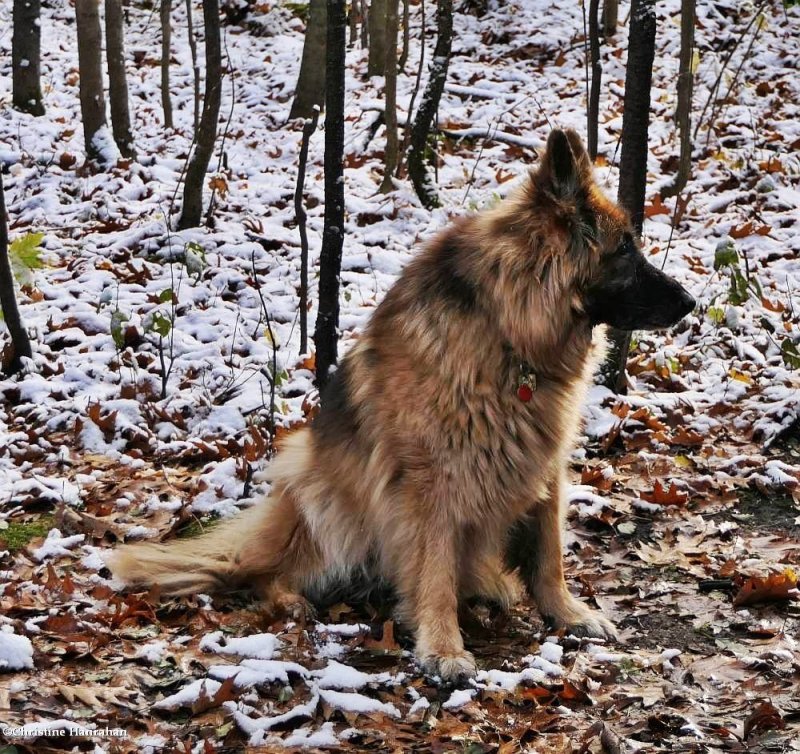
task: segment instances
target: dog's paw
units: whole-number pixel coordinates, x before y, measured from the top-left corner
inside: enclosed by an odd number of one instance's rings
[[[316,611],[309,601],[302,597],[297,596],[295,600],[288,600],[280,604],[280,608],[285,616],[297,622],[304,623],[310,623],[316,618]]]
[[[422,658],[421,662],[424,672],[430,676],[438,676],[443,684],[452,685],[463,685],[476,676],[477,668],[473,655],[467,651],[455,654],[431,655]]]
[[[315,615],[314,607],[302,595],[286,592],[281,592],[261,601],[259,607],[265,616],[271,618],[282,618],[305,624],[313,622]]]
[[[615,641],[619,638],[615,627],[603,614],[585,608],[578,615],[572,616],[567,620],[560,620],[550,617],[545,618],[546,623],[550,626],[557,629],[564,629],[566,635],[571,635],[581,638],[594,638]]]
[[[481,598],[499,609],[504,613],[510,612],[511,608],[521,600],[524,590],[518,577],[511,573],[498,573],[491,582],[486,581],[480,594]]]

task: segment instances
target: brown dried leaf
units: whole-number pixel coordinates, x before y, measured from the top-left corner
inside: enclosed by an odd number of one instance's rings
[[[689,496],[687,492],[679,490],[675,483],[672,483],[668,489],[664,488],[660,481],[657,480],[654,485],[653,492],[640,492],[641,499],[654,504],[666,506],[675,506],[682,507],[688,502]]]
[[[601,491],[610,491],[614,484],[614,478],[612,473],[607,475],[606,468],[609,467],[598,466],[596,467],[584,467],[581,474],[581,484],[592,486]]]
[[[767,701],[759,704],[751,714],[744,722],[744,739],[747,740],[751,733],[757,733],[772,730],[782,730],[787,726],[779,711],[771,702]]]
[[[703,445],[703,436],[694,431],[686,429],[682,424],[673,432],[671,440],[672,444],[687,446]]]
[[[645,205],[645,216],[648,218],[661,214],[670,215],[670,210],[663,202],[660,194],[656,194],[649,205]]]
[[[766,577],[753,576],[746,580],[735,597],[733,602],[734,608],[763,602],[782,602],[796,598],[796,592],[798,584],[798,578],[796,572],[791,568],[786,568],[783,572],[770,574]]]
[[[401,649],[394,636],[394,624],[392,620],[388,620],[383,623],[383,632],[381,640],[376,640],[369,637],[366,639],[363,646],[368,649],[385,651],[390,652],[398,651]]]
[[[213,695],[209,697],[205,684],[202,685],[200,696],[192,705],[193,714],[197,714],[219,706],[226,701],[231,701],[236,699],[235,686],[235,677],[228,677]]]
[[[96,708],[104,708],[108,703],[120,706],[131,707],[130,703],[119,697],[129,697],[136,693],[132,690],[123,687],[97,686],[75,686],[59,685],[58,689],[61,695],[71,704],[77,699],[85,705]]]

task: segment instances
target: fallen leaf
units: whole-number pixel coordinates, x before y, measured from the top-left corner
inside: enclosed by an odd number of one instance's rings
[[[394,624],[392,620],[388,620],[383,623],[383,631],[382,638],[378,640],[367,637],[363,645],[367,649],[391,652],[398,651],[401,649],[394,636]]]
[[[235,677],[229,677],[223,681],[221,685],[213,695],[208,695],[205,683],[201,688],[200,696],[192,705],[192,711],[195,715],[213,708],[221,706],[223,702],[236,700],[235,685]]]
[[[645,206],[645,216],[648,218],[661,214],[670,215],[670,210],[663,202],[660,194],[656,194],[652,200],[651,203]]]
[[[782,730],[787,726],[779,711],[771,702],[767,701],[759,704],[750,716],[745,720],[743,728],[744,732],[743,737],[746,741],[753,732],[758,733],[771,730]]]
[[[613,473],[609,474],[607,470],[608,467],[599,466],[595,467],[584,467],[581,474],[581,485],[590,485],[602,491],[610,491],[614,484],[614,478]]]
[[[672,443],[678,445],[688,446],[703,445],[703,436],[696,432],[687,429],[681,424],[672,435]],[[691,461],[687,464],[683,462],[679,462],[677,457],[675,460],[677,464],[689,468],[693,467]],[[690,460],[683,457],[686,461]]]
[[[654,488],[652,492],[640,492],[641,499],[654,504],[666,506],[683,506],[688,502],[689,496],[687,492],[680,490],[674,482],[666,490],[659,480],[654,483]]]
[[[734,608],[763,602],[780,602],[795,599],[798,582],[797,573],[791,568],[786,568],[783,572],[771,574],[765,577],[753,576],[746,580],[735,597],[733,602]]]
[[[137,692],[123,687],[99,686],[76,686],[58,685],[58,691],[71,705],[76,699],[88,706],[96,708],[102,708],[110,704],[129,707],[133,706],[127,701],[119,697],[129,697]]]

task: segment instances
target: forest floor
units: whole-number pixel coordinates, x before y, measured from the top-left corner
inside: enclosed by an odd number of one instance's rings
[[[124,593],[102,563],[116,541],[188,536],[254,502],[266,489],[257,479],[271,448],[271,424],[281,435],[307,420],[315,402],[309,357],[298,349],[299,238],[292,206],[301,123],[286,121],[302,48],[303,23],[294,4],[258,4],[241,24],[226,26],[225,155],[212,179],[217,189],[214,228],[168,231],[178,181],[192,137],[192,76],[183,8],[176,8],[172,83],[176,128],[167,134],[161,125],[157,13],[132,4],[127,45],[138,158],[99,172],[83,164],[73,12],[67,3],[42,8],[46,117],[35,119],[3,107],[0,135],[12,240],[43,248],[20,293],[23,317],[35,336],[35,362],[24,376],[0,383],[0,723],[29,726],[26,738],[0,732],[0,752],[271,752],[294,746],[331,751],[452,752],[800,751],[800,619],[796,569],[800,567],[800,353],[799,104],[797,54],[800,8],[767,2],[762,24],[750,24],[755,9],[733,0],[698,5],[695,172],[680,200],[660,198],[674,172],[678,147],[673,121],[679,40],[678,1],[660,2],[644,247],[697,297],[698,309],[672,332],[637,334],[629,364],[631,387],[623,398],[596,387],[586,407],[586,437],[573,459],[566,558],[573,590],[615,620],[623,639],[614,645],[546,634],[532,605],[520,605],[507,617],[473,605],[463,616],[466,641],[481,671],[467,689],[441,689],[415,667],[408,635],[392,623],[389,603],[328,605],[307,625],[266,619],[246,594],[159,600],[156,595]],[[551,125],[585,128],[584,28],[579,5],[530,2],[491,3],[486,17],[457,13],[455,53],[439,118],[438,173],[443,209],[424,211],[403,180],[390,195],[376,193],[383,173],[382,80],[365,78],[366,54],[355,46],[348,54],[346,161],[347,223],[342,279],[342,342],[346,350],[411,253],[450,218],[495,202],[534,161]],[[598,177],[615,194],[626,44],[623,30],[604,45]],[[322,131],[312,138],[307,187],[312,263],[318,256],[322,225]],[[411,56],[398,85],[400,108],[407,109],[419,54],[420,6],[412,2]],[[0,101],[10,102],[10,7],[0,9]],[[126,738],[42,735],[75,724],[125,730]],[[729,52],[715,107],[703,107]]]

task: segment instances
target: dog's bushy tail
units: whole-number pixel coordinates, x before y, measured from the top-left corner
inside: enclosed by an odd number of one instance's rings
[[[180,595],[215,592],[224,587],[247,581],[249,577],[266,574],[275,564],[266,549],[269,542],[268,527],[272,501],[268,498],[199,536],[170,542],[166,544],[142,543],[123,545],[106,557],[106,563],[116,577],[130,586],[147,587],[158,586],[163,594]],[[262,558],[253,557],[258,552]]]
[[[311,467],[308,430],[302,430],[290,436],[265,476],[273,481],[273,493],[252,507],[217,525],[205,534],[190,539],[178,540],[165,544],[145,543],[120,546],[105,559],[115,577],[131,586],[144,587],[158,586],[163,594],[181,595],[214,592],[226,587],[253,584],[258,578],[274,576],[284,569],[299,572],[304,561],[311,559],[313,549],[305,523],[298,510],[292,490],[300,485]]]

